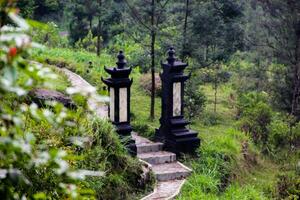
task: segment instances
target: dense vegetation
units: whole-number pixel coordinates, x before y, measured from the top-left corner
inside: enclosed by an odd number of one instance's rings
[[[85,109],[87,98],[75,93],[72,97],[78,107],[76,111],[67,109],[59,104],[38,108],[33,104],[25,104],[27,92],[33,88],[51,88],[65,93],[69,84],[55,67],[65,67],[79,74],[97,88],[98,94],[108,94],[99,77],[104,76],[103,66],[114,66],[116,52],[123,49],[129,63],[134,69],[132,75],[134,82],[132,89],[132,126],[142,135],[151,138],[159,125],[160,107],[160,82],[158,75],[161,60],[165,60],[165,50],[170,46],[174,46],[179,57],[189,63],[191,78],[186,87],[186,118],[192,121],[191,128],[198,131],[202,142],[196,157],[182,156],[182,161],[194,170],[177,199],[300,199],[300,193],[300,75],[300,2],[295,0],[242,0],[106,0],[89,1],[77,0],[32,0],[12,1],[0,0],[0,46],[0,107],[0,153],[0,167],[5,175],[0,177],[0,195],[9,199],[19,199],[23,196],[39,199],[50,197],[56,199],[84,196],[88,198],[109,199],[132,199],[132,193],[139,194],[145,192],[151,183],[140,184],[141,165],[128,155],[109,123],[98,119]],[[93,145],[87,148],[79,147],[65,140],[71,136],[81,138],[92,137]],[[99,177],[87,177],[83,180],[78,180],[82,168],[106,173]],[[59,79],[53,81],[48,69],[33,65],[32,59],[47,66]],[[44,49],[35,48],[26,34],[30,35],[34,41],[44,45]],[[16,16],[15,5],[20,9],[20,15],[26,18],[26,22]]]

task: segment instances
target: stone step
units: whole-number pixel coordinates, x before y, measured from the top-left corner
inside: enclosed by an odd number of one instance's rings
[[[172,163],[162,164],[154,165],[153,164],[152,169],[158,181],[166,181],[178,179],[183,179],[190,175],[191,171],[190,169],[182,165],[182,164],[178,162],[174,162]]]
[[[139,154],[143,153],[156,152],[161,151],[163,148],[163,144],[161,143],[146,143],[142,144],[137,144],[137,153]]]
[[[152,165],[168,163],[172,163],[172,162],[176,161],[176,154],[170,152],[162,151],[157,151],[159,152],[154,152],[144,153],[138,154],[137,157],[151,164]]]
[[[147,196],[141,199],[142,200],[168,200],[173,199],[179,194],[180,190],[183,185],[185,181],[186,180],[173,180],[169,181],[162,181],[164,182],[159,181],[158,183],[155,191]]]

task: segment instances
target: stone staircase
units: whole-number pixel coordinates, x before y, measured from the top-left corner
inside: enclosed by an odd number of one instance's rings
[[[178,195],[186,177],[190,175],[191,170],[176,160],[176,154],[171,152],[163,151],[163,143],[153,142],[145,138],[139,136],[135,133],[133,133],[132,136],[136,143],[137,147],[137,157],[142,160],[148,163],[154,174],[156,178],[157,182],[156,188],[155,188],[154,192],[147,196],[141,200],[152,200],[171,199]]]

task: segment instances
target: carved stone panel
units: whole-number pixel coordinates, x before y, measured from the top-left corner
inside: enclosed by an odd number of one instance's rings
[[[111,87],[110,90],[110,120],[113,121],[115,120],[115,95],[114,88]]]
[[[177,116],[181,115],[181,82],[177,82],[173,83],[173,116]]]
[[[120,88],[120,100],[119,109],[120,107],[119,120],[121,122],[127,122],[127,88]]]

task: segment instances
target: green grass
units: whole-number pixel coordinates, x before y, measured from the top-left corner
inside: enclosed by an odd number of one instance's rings
[[[195,159],[189,158],[183,159],[184,163],[192,168],[193,172],[184,186],[182,192],[177,199],[255,199],[270,199],[272,194],[271,188],[274,188],[275,181],[275,175],[279,172],[275,164],[268,160],[262,159],[257,149],[252,143],[250,138],[237,129],[235,118],[235,112],[234,102],[228,103],[230,94],[235,94],[228,83],[219,87],[217,102],[217,114],[213,113],[214,101],[214,91],[211,85],[207,84],[202,87],[208,99],[206,109],[199,119],[196,119],[191,126],[192,129],[197,130],[202,141],[199,151],[200,157]],[[242,155],[242,143],[246,141],[249,143],[249,153],[255,155],[258,161],[258,165],[251,165]],[[208,123],[216,118],[217,121],[213,123]],[[226,187],[222,188],[225,183]]]
[[[101,80],[101,76],[108,76],[104,72],[104,66],[115,66],[116,56],[111,56],[103,52],[100,57],[97,56],[93,53],[88,52],[83,50],[77,51],[71,49],[55,48],[47,48],[43,50],[34,50],[33,55],[34,59],[42,63],[49,63],[52,65],[56,65],[61,67],[65,67],[76,73],[80,75],[85,79],[89,81],[94,87],[98,88],[98,92],[103,92],[103,87],[104,85]],[[90,68],[89,62],[92,62],[92,67]]]

